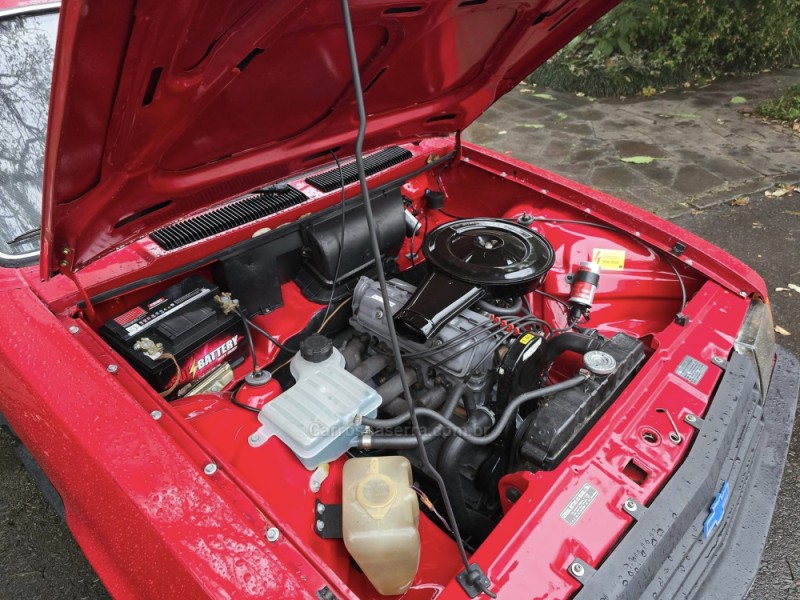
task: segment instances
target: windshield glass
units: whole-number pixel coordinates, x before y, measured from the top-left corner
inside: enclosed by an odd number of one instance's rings
[[[22,235],[39,227],[41,218],[43,163],[49,96],[58,18],[58,13],[16,15],[0,21],[0,258],[4,264],[14,260],[34,261],[40,247],[38,235]]]

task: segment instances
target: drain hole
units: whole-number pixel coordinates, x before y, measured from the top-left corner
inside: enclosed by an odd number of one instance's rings
[[[659,438],[658,434],[651,430],[646,429],[641,432],[641,436],[644,441],[649,444],[654,445],[659,444]]]

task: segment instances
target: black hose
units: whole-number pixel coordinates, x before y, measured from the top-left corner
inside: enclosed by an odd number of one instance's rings
[[[445,429],[475,445],[489,445],[498,439],[518,409],[523,403],[578,386],[588,379],[588,375],[581,374],[568,380],[527,392],[518,396],[510,402],[493,428],[491,432],[484,436],[475,436],[459,427],[439,413],[428,409],[420,408],[415,410],[416,417],[428,417],[443,425]],[[407,412],[392,419],[362,419],[362,423],[371,427],[380,428],[394,427],[406,422],[411,415]],[[378,438],[374,435],[370,440],[373,445]]]
[[[479,300],[476,304],[477,307],[487,312],[500,316],[514,316],[518,315],[522,308],[522,298],[520,297],[509,307],[502,307],[493,303],[483,300]]]
[[[549,364],[564,351],[572,351],[580,354],[584,354],[592,350],[596,350],[603,346],[604,340],[597,337],[575,332],[565,332],[551,338],[546,345],[544,356],[544,360],[545,364]]]
[[[373,434],[369,436],[363,435],[359,442],[359,447],[366,449],[384,449],[391,450],[414,449],[419,447],[419,440],[415,435],[395,436],[382,436]],[[452,388],[440,414],[449,421],[453,414],[466,388],[462,382]],[[423,444],[428,443],[442,434],[445,427],[438,423],[430,433],[422,434]],[[396,421],[398,425],[407,421],[410,413],[406,412],[398,418],[384,419],[382,423],[392,423]],[[378,420],[362,419],[362,424],[367,424]],[[433,412],[439,416],[440,413],[426,409],[417,409],[418,414],[421,410]],[[393,427],[397,425],[381,425],[381,427]]]

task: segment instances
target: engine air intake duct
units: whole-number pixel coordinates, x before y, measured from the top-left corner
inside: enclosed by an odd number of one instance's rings
[[[555,255],[552,247],[544,237],[517,223],[495,219],[459,219],[434,228],[423,242],[423,252],[432,271],[408,301],[394,316],[395,326],[400,334],[422,344],[440,331],[448,321],[482,298],[516,298],[538,287],[553,264]]]

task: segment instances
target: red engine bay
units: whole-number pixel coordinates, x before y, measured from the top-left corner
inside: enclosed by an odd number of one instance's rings
[[[604,388],[604,380],[576,395],[598,394],[594,409],[574,394],[572,417],[560,417],[545,407],[519,413],[496,444],[456,449],[457,437],[448,438],[431,450],[456,497],[459,526],[473,562],[479,563],[503,597],[568,598],[580,585],[567,568],[577,559],[597,567],[633,523],[633,512],[654,499],[690,447],[695,430],[684,418],[703,415],[721,374],[710,361],[728,354],[750,303],[737,292],[748,287],[737,265],[718,265],[701,253],[708,247],[678,239],[667,224],[643,221],[634,208],[512,160],[466,145],[453,157],[453,141],[441,139],[402,146],[408,157],[369,175],[377,211],[385,210],[384,257],[400,300],[431,278],[423,244],[440,225],[485,218],[539,234],[552,248],[552,261],[539,286],[516,297],[494,298],[496,313],[481,300],[466,300],[492,343],[481,363],[461,341],[483,342],[473,330],[441,338],[461,356],[436,361],[431,351],[407,354],[420,405],[441,407],[446,392],[461,384],[477,388],[451,414],[456,422],[465,423],[480,406],[499,417],[506,384],[516,393],[564,381],[589,368],[587,348],[608,356],[618,350],[615,366],[630,371]],[[455,577],[463,567],[435,489],[408,451],[363,440],[344,454],[309,470],[278,436],[254,447],[251,438],[261,426],[259,411],[296,385],[290,371],[293,350],[314,332],[326,336],[347,361],[346,369],[381,394],[390,394],[394,373],[367,312],[372,287],[357,216],[358,192],[357,182],[324,191],[317,175],[342,176],[334,168],[284,182],[278,192],[299,191],[306,199],[271,215],[193,239],[178,239],[179,230],[157,232],[86,268],[80,278],[92,305],[83,304],[62,280],[34,284],[70,325],[80,326],[79,340],[91,353],[108,356],[108,322],[125,325],[158,308],[147,302],[191,278],[210,283],[206,300],[219,297],[217,308],[192,317],[174,340],[202,329],[209,335],[176,351],[166,342],[155,352],[170,377],[150,378],[134,363],[145,354],[137,331],[110,353],[127,379],[156,391],[139,401],[175,439],[196,442],[257,509],[277,544],[290,544],[325,572],[335,596],[381,597],[337,536],[323,535],[320,508],[342,504],[342,467],[353,456],[405,455],[410,459],[419,498],[420,564],[404,598],[465,597]],[[580,276],[597,287],[589,309],[573,302],[580,263],[591,263],[599,277]],[[534,365],[520,346],[527,335],[541,339],[542,354]],[[347,219],[344,266],[329,259],[340,251],[340,219]],[[230,372],[194,394],[193,387],[224,365]],[[382,401],[379,415],[397,415],[396,391]],[[244,567],[233,576],[244,589],[253,573]],[[437,330],[444,333],[465,314],[461,308]],[[506,383],[505,371],[537,374]],[[271,374],[256,385],[247,377],[257,370]],[[468,360],[469,377],[461,374],[455,360]],[[166,354],[177,357],[181,377],[175,382],[175,367]],[[72,319],[75,303],[82,307],[83,320]],[[545,430],[560,441],[552,443],[534,430]],[[251,325],[230,317],[241,310]],[[226,300],[240,303],[223,315]],[[125,281],[129,272],[137,272],[138,282]],[[112,270],[121,260],[126,272]]]

